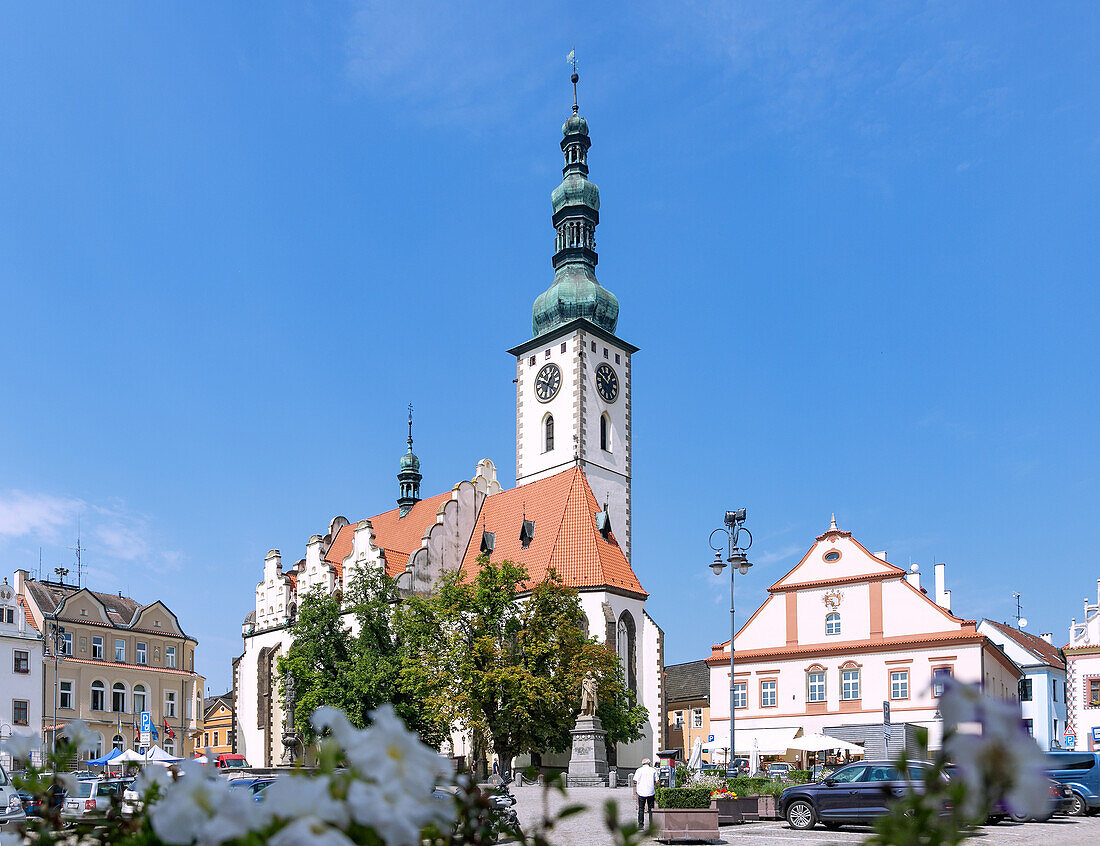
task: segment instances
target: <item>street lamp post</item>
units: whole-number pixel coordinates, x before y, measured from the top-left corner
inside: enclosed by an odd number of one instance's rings
[[[737,572],[745,576],[752,566],[745,554],[752,544],[752,534],[743,526],[746,516],[746,509],[742,508],[735,511],[725,511],[724,526],[716,529],[711,533],[709,541],[711,548],[715,550],[714,560],[710,566],[715,575],[721,575],[728,562],[731,566],[730,577],[730,624],[731,628],[730,651],[729,723],[730,727],[730,751],[727,764],[727,778],[734,778],[737,774],[735,770],[736,750],[734,739],[735,701],[734,654],[734,639],[736,634],[734,592],[734,577]],[[715,544],[715,537],[719,534],[723,534],[727,537]],[[741,544],[741,535],[747,536],[747,543]],[[723,551],[728,555],[723,562]]]
[[[62,644],[65,632],[65,628],[57,623],[56,616],[50,626],[53,644],[53,654],[55,669],[54,677],[53,716],[53,723],[51,739],[51,749],[56,749],[57,731],[57,716],[59,681],[59,663]]]

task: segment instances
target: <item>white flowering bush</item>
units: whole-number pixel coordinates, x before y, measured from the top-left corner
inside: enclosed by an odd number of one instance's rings
[[[49,795],[75,787],[70,775],[32,769],[17,785],[45,798],[42,818],[28,820],[21,834],[0,834],[0,846],[55,844],[80,846],[421,846],[494,844],[502,835],[526,846],[548,846],[555,823],[580,811],[579,806],[565,807],[553,818],[547,812],[529,834],[524,834],[501,808],[466,777],[456,777],[450,762],[419,741],[387,704],[371,713],[371,726],[357,730],[341,710],[324,707],[313,713],[312,722],[321,738],[317,751],[319,765],[315,771],[296,770],[278,778],[264,791],[262,802],[193,761],[182,761],[172,772],[160,766],[147,767],[134,783],[143,808],[131,816],[122,815],[122,803],[116,799],[106,813],[87,820],[63,820],[58,802],[49,802]],[[66,731],[72,741],[49,756],[49,766],[58,771],[88,737],[86,726],[75,720]],[[617,845],[634,846],[641,837],[637,829],[628,823],[619,826],[612,807],[607,809],[606,821]],[[35,736],[16,736],[4,743],[4,750],[22,759],[41,744]],[[563,789],[553,779],[547,789]]]

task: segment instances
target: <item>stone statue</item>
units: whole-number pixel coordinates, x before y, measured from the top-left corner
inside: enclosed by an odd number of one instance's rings
[[[595,716],[598,704],[597,683],[593,674],[589,671],[582,682],[581,691],[580,716]]]
[[[282,740],[283,747],[282,764],[293,764],[297,759],[301,742],[295,727],[296,693],[295,680],[288,671],[285,676],[284,688],[285,692],[285,716]]]

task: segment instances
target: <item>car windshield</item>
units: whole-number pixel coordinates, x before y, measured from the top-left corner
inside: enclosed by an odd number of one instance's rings
[[[232,759],[222,759],[221,766],[225,768],[242,768],[247,766],[246,761],[240,758],[236,758]]]
[[[843,768],[833,773],[829,778],[838,783],[851,783],[860,780],[863,775],[867,770],[867,766],[860,765]]]
[[[88,798],[92,795],[92,791],[96,783],[93,781],[81,781],[77,783],[76,789],[69,794],[71,797],[80,798]]]
[[[4,786],[8,784],[8,778],[7,774],[2,765],[0,765],[0,786]]]

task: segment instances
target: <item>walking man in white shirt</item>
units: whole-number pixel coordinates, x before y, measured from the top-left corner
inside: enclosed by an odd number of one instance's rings
[[[656,786],[658,778],[658,771],[652,766],[649,758],[644,758],[642,764],[633,774],[633,791],[638,803],[638,825],[640,829],[645,827],[645,810],[648,805],[651,820]]]

